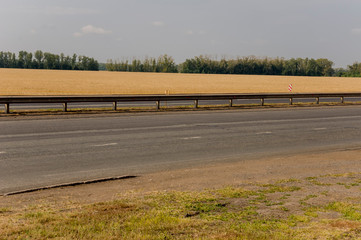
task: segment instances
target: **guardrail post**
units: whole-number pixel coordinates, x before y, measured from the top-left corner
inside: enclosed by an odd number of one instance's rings
[[[342,105],[344,102],[344,97],[342,95],[341,100]]]
[[[319,104],[319,99],[320,101],[319,97],[316,97],[316,104]]]
[[[233,107],[233,99],[230,99],[229,102],[229,107]]]
[[[293,103],[293,98],[290,98],[289,101],[289,105],[292,105]]]
[[[159,110],[160,108],[160,101],[158,101],[160,100],[156,101],[156,109]]]
[[[198,100],[194,100],[194,108],[198,108],[199,104],[198,103],[199,101]]]
[[[63,111],[66,112],[68,111],[67,106],[68,104],[67,103],[63,103]]]
[[[10,105],[11,104],[7,103],[5,105],[5,114],[9,114],[10,112]]]
[[[261,98],[261,106],[264,106],[264,98]]]
[[[113,110],[116,111],[117,111],[117,102],[115,100],[113,103]]]

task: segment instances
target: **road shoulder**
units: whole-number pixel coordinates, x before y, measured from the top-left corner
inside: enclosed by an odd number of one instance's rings
[[[66,204],[70,202],[84,204],[114,200],[128,194],[137,195],[144,195],[155,192],[180,191],[200,191],[206,189],[220,188],[226,186],[237,186],[249,183],[265,183],[276,180],[295,178],[304,178],[328,174],[334,174],[356,172],[361,172],[361,149],[346,149],[332,152],[314,153],[265,158],[254,160],[245,160],[239,159],[239,161],[207,165],[178,170],[165,171],[139,176],[135,178],[69,187],[58,188],[17,195],[0,197],[0,208],[9,207],[19,209],[30,205],[43,204],[59,205]]]

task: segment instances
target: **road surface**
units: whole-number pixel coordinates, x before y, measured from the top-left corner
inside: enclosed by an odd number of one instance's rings
[[[217,162],[255,160],[260,157],[309,152],[330,151],[336,149],[361,148],[361,106],[280,109],[268,110],[239,110],[140,114],[120,114],[105,116],[86,116],[80,117],[64,116],[57,119],[52,118],[26,119],[8,117],[0,118],[0,194],[31,188],[97,178],[127,175],[136,175],[170,169],[184,168]]]

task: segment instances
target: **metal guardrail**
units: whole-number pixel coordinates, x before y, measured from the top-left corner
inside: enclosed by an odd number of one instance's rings
[[[316,104],[319,104],[320,98],[340,98],[340,102],[343,103],[346,97],[357,97],[361,98],[361,93],[290,93],[280,94],[273,93],[269,94],[190,94],[182,95],[184,94],[172,95],[111,95],[99,96],[101,95],[93,96],[0,96],[0,104],[5,104],[5,112],[6,114],[10,113],[10,104],[20,104],[43,103],[63,103],[63,111],[68,111],[68,103],[103,102],[113,102],[113,110],[117,110],[117,102],[139,102],[154,101],[158,110],[160,107],[160,102],[165,101],[186,101],[193,100],[195,109],[198,107],[198,101],[203,100],[229,100],[229,106],[233,107],[233,100],[240,99],[260,99],[260,105],[264,106],[264,99],[289,99],[289,104],[292,105],[295,98],[314,98]]]

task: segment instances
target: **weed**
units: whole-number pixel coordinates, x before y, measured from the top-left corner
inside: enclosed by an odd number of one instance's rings
[[[281,205],[280,210],[287,212],[290,210],[286,207],[282,206]]]
[[[330,210],[338,212],[344,215],[343,216],[343,217],[350,220],[357,220],[357,221],[361,220],[360,206],[354,205],[350,203],[338,202],[332,202],[325,207],[326,210]]]
[[[11,210],[10,208],[0,208],[0,214],[8,213],[12,211]]]
[[[291,178],[289,179],[285,179],[276,181],[276,184],[289,183],[300,183],[301,181],[297,179]]]
[[[53,206],[41,205],[30,206],[23,213],[13,213],[7,208],[0,209],[0,239],[151,239],[278,239],[337,239],[341,236],[346,236],[350,239],[356,238],[361,232],[354,230],[361,226],[361,205],[352,203],[359,202],[359,197],[349,198],[346,194],[341,202],[322,203],[326,196],[335,197],[328,191],[320,192],[319,196],[314,194],[315,190],[325,190],[315,185],[309,187],[308,182],[320,179],[313,177],[306,181],[286,180],[273,184],[260,185],[252,184],[252,191],[241,188],[233,187],[197,192],[162,192],[139,196],[127,195],[119,200],[75,207],[70,211],[55,210]],[[316,198],[321,200],[317,206],[311,206],[306,202]],[[323,214],[329,214],[333,220],[322,219]],[[300,186],[287,186],[297,182]],[[304,184],[308,188],[301,188]],[[301,203],[300,207],[297,202]]]
[[[301,187],[295,186],[283,186],[271,184],[262,185],[262,187],[267,188],[267,189],[261,191],[261,192],[266,193],[286,192],[292,192],[301,190]]]

